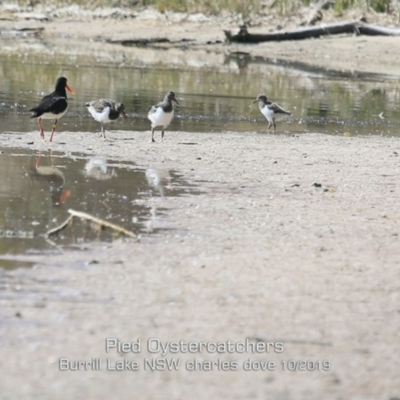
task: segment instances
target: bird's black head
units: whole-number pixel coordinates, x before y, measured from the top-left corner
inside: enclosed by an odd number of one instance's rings
[[[125,107],[124,104],[120,103],[116,103],[116,110],[122,115],[126,118],[126,115],[124,109],[125,111]]]
[[[260,102],[264,103],[265,105],[267,102],[267,96],[264,94],[259,94],[256,99],[253,103]]]
[[[71,94],[75,94],[73,90],[68,86],[67,82],[67,78],[63,77],[59,77],[56,82],[55,89],[56,92],[59,93],[64,93],[66,88]]]
[[[169,101],[173,101],[177,103],[178,104],[179,104],[175,97],[175,93],[171,91],[169,91],[166,95],[166,99]]]

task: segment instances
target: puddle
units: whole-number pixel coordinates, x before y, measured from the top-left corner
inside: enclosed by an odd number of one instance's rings
[[[99,124],[90,117],[84,105],[87,101],[102,97],[114,98],[124,103],[128,118],[109,125],[109,129],[146,131],[150,129],[147,113],[151,105],[160,101],[168,90],[174,90],[179,101],[176,116],[168,130],[174,131],[217,132],[233,131],[242,132],[266,132],[267,123],[257,108],[252,102],[260,91],[292,112],[292,118],[278,124],[278,132],[292,133],[313,132],[333,134],[370,135],[399,135],[400,111],[398,107],[399,89],[394,77],[370,74],[349,74],[312,68],[297,63],[280,65],[270,60],[239,55],[220,56],[220,68],[169,68],[164,64],[143,65],[139,68],[134,61],[120,63],[124,53],[109,45],[109,53],[97,51],[91,58],[82,54],[63,55],[44,50],[42,55],[28,51],[17,54],[9,51],[2,55],[2,86],[0,90],[0,117],[2,121],[2,132],[19,132],[34,131],[38,129],[36,120],[30,118],[29,109],[36,104],[41,97],[53,89],[56,77],[64,74],[77,95],[70,97],[70,109],[59,123],[58,130],[100,132]],[[164,59],[174,56],[159,49]],[[73,42],[64,45],[73,48]],[[76,47],[82,49],[82,44]],[[190,66],[190,56],[187,61]]]
[[[10,269],[21,268],[28,268],[32,267],[35,263],[34,262],[24,261],[18,260],[17,258],[13,259],[14,258],[8,259],[1,259],[0,257],[0,268],[2,268],[6,270]]]
[[[99,229],[89,223],[74,219],[73,224],[52,237],[50,242],[45,240],[45,233],[61,224],[69,217],[68,209],[85,212],[139,234],[157,234],[160,230],[158,221],[167,211],[164,201],[158,201],[161,197],[165,198],[199,193],[197,187],[189,184],[175,171],[142,168],[131,163],[120,163],[100,158],[74,154],[68,157],[61,153],[24,151],[19,149],[7,149],[0,154],[0,266],[9,267],[13,265],[10,255],[60,252],[60,248],[86,249],[93,242],[111,242],[115,237],[115,232],[109,229]]]

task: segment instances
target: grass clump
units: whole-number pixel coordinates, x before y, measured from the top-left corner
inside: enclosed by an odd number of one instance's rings
[[[370,7],[377,12],[384,13],[388,13],[390,12],[391,0],[367,0],[367,2],[369,6]]]

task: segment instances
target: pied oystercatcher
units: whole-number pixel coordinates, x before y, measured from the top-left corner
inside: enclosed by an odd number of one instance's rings
[[[174,113],[174,108],[172,102],[173,101],[178,104],[179,104],[175,97],[175,92],[169,91],[166,95],[163,101],[156,105],[152,106],[148,114],[148,118],[151,122],[152,138],[152,142],[155,142],[154,137],[154,132],[156,127],[161,126],[162,128],[162,132],[161,137],[163,141],[164,132],[170,123],[173,117]]]
[[[55,87],[55,91],[50,94],[43,97],[38,106],[28,110],[33,112],[31,118],[37,117],[39,125],[41,138],[44,138],[44,130],[42,124],[42,119],[54,119],[54,123],[52,129],[50,140],[51,143],[55,131],[58,120],[66,113],[68,106],[68,102],[66,92],[66,88],[71,94],[75,94],[73,90],[67,85],[67,80],[64,76],[57,79]]]
[[[268,130],[273,125],[275,132],[276,126],[275,120],[279,120],[291,115],[291,113],[285,110],[277,104],[270,102],[264,94],[259,94],[256,99],[253,103],[259,102],[259,108],[261,112],[265,117],[268,121]]]
[[[95,120],[101,123],[101,133],[104,139],[106,138],[104,125],[110,122],[117,120],[121,114],[126,118],[125,110],[125,106],[123,104],[110,99],[100,99],[85,103],[85,105],[92,116]]]

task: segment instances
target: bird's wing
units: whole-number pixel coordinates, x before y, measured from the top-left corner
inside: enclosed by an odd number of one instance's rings
[[[156,113],[159,107],[159,105],[153,105],[149,111],[148,115],[150,115],[148,116],[152,115]]]
[[[99,99],[86,104],[87,107],[91,106],[96,112],[101,113],[106,107],[110,107],[111,110],[114,106],[114,102],[110,100],[106,99]]]
[[[55,96],[54,94],[50,94],[42,98],[42,99],[38,106],[31,109],[30,111],[44,113],[50,113],[48,112],[58,113],[60,109],[64,109],[65,107],[65,102],[66,98],[63,96]]]
[[[274,112],[275,113],[279,113],[291,115],[291,113],[283,109],[282,107],[275,103],[268,103],[268,108]]]

